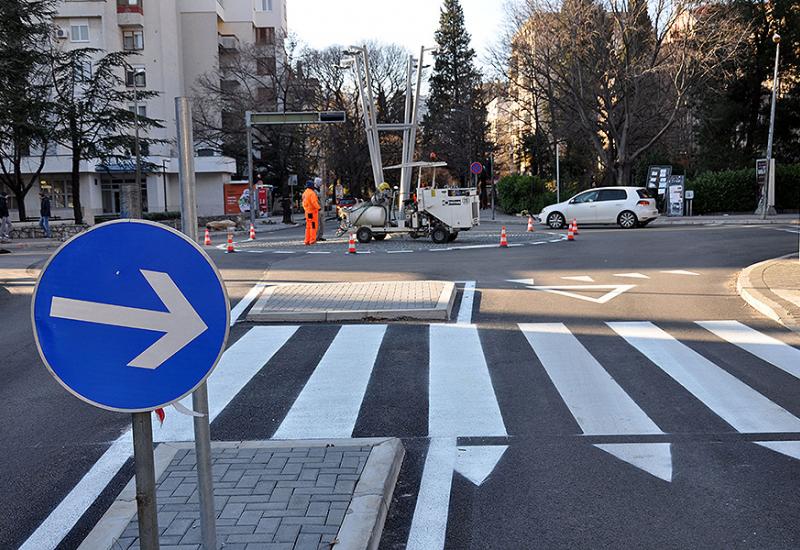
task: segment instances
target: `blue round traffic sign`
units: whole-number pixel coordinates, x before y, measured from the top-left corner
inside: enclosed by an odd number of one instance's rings
[[[210,259],[201,248],[181,233],[164,225],[138,220],[120,220],[99,225],[67,241],[50,259],[39,276],[32,302],[32,319],[35,338],[42,360],[53,376],[69,391],[84,401],[105,409],[124,412],[144,412],[168,405],[191,393],[210,375],[224,350],[229,330],[230,306],[222,279]]]
[[[482,173],[483,169],[483,167],[481,163],[477,162],[473,162],[470,167],[470,170],[473,174],[478,175]]]

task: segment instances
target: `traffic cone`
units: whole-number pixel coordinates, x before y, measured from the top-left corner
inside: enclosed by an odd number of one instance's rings
[[[212,242],[209,231],[206,227],[204,239],[204,245],[207,246],[212,246]]]
[[[353,233],[350,233],[349,240],[348,254],[357,254],[355,242],[355,237]]]
[[[574,233],[572,225],[569,228],[567,236],[567,240],[569,241],[573,241],[575,240]]]
[[[579,233],[578,224],[576,219],[574,217],[572,222],[573,228],[573,233],[576,235],[580,234]]]
[[[506,228],[507,227],[503,226],[501,232],[500,247],[508,247],[507,237]]]
[[[534,224],[532,216],[529,216],[528,224],[527,228],[527,232],[534,232]]]
[[[234,246],[233,237],[233,233],[228,233],[227,244],[227,248],[226,253],[232,253],[236,252]]]
[[[249,240],[253,241],[254,240],[256,239],[256,233],[255,228],[253,224],[251,224],[249,235]]]

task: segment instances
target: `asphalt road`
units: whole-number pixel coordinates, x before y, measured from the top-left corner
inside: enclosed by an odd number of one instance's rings
[[[736,321],[753,334],[775,338],[786,358],[800,349],[800,338],[751,310],[735,293],[735,275],[743,266],[796,251],[797,235],[765,227],[659,227],[630,231],[584,228],[574,244],[562,241],[516,247],[383,254],[376,251],[397,249],[397,243],[368,245],[377,253],[349,256],[334,248],[329,255],[258,253],[210,253],[225,278],[234,305],[258,282],[433,279],[476,282],[472,313],[462,325],[391,324],[376,342],[377,356],[362,396],[343,394],[341,399],[357,399],[352,436],[401,436],[407,453],[380,547],[407,548],[794,548],[800,545],[799,505],[795,495],[800,463],[789,455],[800,437],[800,379],[724,338],[699,321]],[[127,416],[93,409],[66,393],[41,366],[29,327],[31,276],[47,256],[41,252],[0,256],[1,365],[0,414],[4,428],[0,433],[0,548],[17,547],[29,537],[128,426]],[[345,329],[337,325],[308,325],[282,337],[270,326],[265,337],[285,339],[278,351],[254,367],[252,377],[212,423],[212,438],[226,440],[271,438],[292,413],[328,349],[347,344]],[[74,548],[131,475],[128,463],[60,543],[63,548]],[[252,324],[239,323],[232,329],[230,345],[250,345]],[[297,228],[263,237],[265,251],[302,234]],[[353,361],[369,354],[370,339],[357,340],[364,328],[354,325]],[[607,285],[601,289],[551,287]]]

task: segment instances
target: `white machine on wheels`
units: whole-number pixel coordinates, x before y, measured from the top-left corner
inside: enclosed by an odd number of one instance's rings
[[[344,219],[340,228],[340,234],[356,229],[356,238],[362,243],[369,243],[372,239],[383,240],[390,234],[408,234],[413,238],[429,236],[434,243],[440,244],[455,241],[460,231],[467,231],[479,223],[479,197],[475,188],[446,188],[440,189],[419,187],[416,194],[416,202],[413,198],[404,201],[402,215],[395,206],[397,202],[397,188],[382,205],[376,205],[369,202],[359,204],[343,211]]]
[[[402,163],[385,169],[401,169],[400,186],[383,192],[383,200],[358,204],[342,210],[343,218],[338,234],[355,231],[359,242],[368,243],[373,239],[382,240],[391,234],[407,234],[414,238],[429,236],[435,243],[440,244],[455,241],[460,231],[466,231],[479,224],[479,198],[477,188],[436,188],[436,168],[447,166],[445,162],[413,162],[421,102],[420,98],[425,54],[433,49],[422,47],[418,58],[409,55],[407,70],[407,85],[404,123],[378,124],[376,103],[373,96],[368,52],[366,47],[351,47],[340,68],[353,68],[361,102],[376,190],[384,182],[379,131],[402,132],[403,138]],[[422,185],[422,171],[427,168],[434,169],[431,187]],[[415,168],[419,171],[416,193],[410,194],[412,175]],[[413,89],[413,80],[416,75],[416,90]]]

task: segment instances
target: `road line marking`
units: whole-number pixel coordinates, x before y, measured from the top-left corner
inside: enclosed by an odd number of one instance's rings
[[[464,283],[461,303],[458,314],[457,320],[457,324],[472,324],[473,309],[476,281],[468,281]]]
[[[342,438],[351,437],[386,329],[386,325],[350,325],[342,327],[302,390],[274,435],[272,439]]]
[[[677,275],[692,276],[699,276],[700,274],[695,272],[683,270],[668,270],[664,271],[660,271],[662,272],[660,273]]]
[[[20,550],[39,550],[43,548],[56,548],[131,456],[133,452],[131,430],[127,429],[91,467],[83,477],[22,545]],[[209,389],[209,417],[211,422],[250,379],[295,332],[297,327],[277,327],[258,327],[253,329],[224,353],[219,365],[208,379]],[[154,427],[155,441],[178,441],[193,440],[192,418],[181,415],[172,415],[163,427]],[[246,366],[241,364],[249,359],[252,364]],[[257,346],[251,340],[257,340]],[[254,331],[253,337],[247,338]]]
[[[589,276],[567,276],[565,277],[561,277],[561,279],[566,280],[571,280],[581,282],[592,283],[596,281],[591,277]]]
[[[567,406],[585,435],[625,435],[664,434],[659,428],[588,351],[564,324],[558,323],[518,324]]]
[[[253,301],[257,299],[267,285],[267,283],[262,279],[261,281],[257,282],[237,304],[231,311],[230,318],[230,326],[233,327],[244,312],[252,303]]]
[[[430,325],[429,409],[429,437],[485,436],[507,436],[506,430],[496,397],[476,326],[472,325]]]
[[[293,251],[273,251],[274,254],[294,254],[297,252]]]
[[[297,326],[259,326],[251,329],[224,353],[218,365],[208,380],[209,408],[209,419],[213,421],[246,385],[286,343],[298,330]],[[193,441],[193,418],[183,415],[174,415],[161,427],[154,422],[154,439],[159,442],[186,441]],[[180,402],[188,408],[192,409],[192,397],[188,396]]]
[[[310,251],[306,253],[312,255],[328,255],[332,253],[329,251]]]
[[[397,251],[387,251],[388,254],[395,254],[408,253],[412,253],[415,251],[411,250],[401,250]]]
[[[646,279],[650,279],[650,277],[644,274],[640,273],[623,273],[619,274],[615,274],[612,276],[625,278]]]
[[[457,451],[455,438],[435,438],[430,441],[413,517],[406,550],[436,550],[444,548],[453,473],[456,463]]]
[[[540,291],[559,295],[599,304],[604,304],[621,295],[630,290],[634,289],[637,285],[571,285],[567,286],[529,286],[528,288],[532,290]],[[608,290],[608,292],[599,298],[571,292],[573,290],[595,291],[604,290]]]
[[[794,376],[800,379],[800,350],[762,333],[736,321],[698,321],[697,324],[724,340],[736,346]]]
[[[800,420],[790,413],[729,373],[649,322],[613,322],[607,324],[624,339],[740,433],[761,433],[800,432]]]

